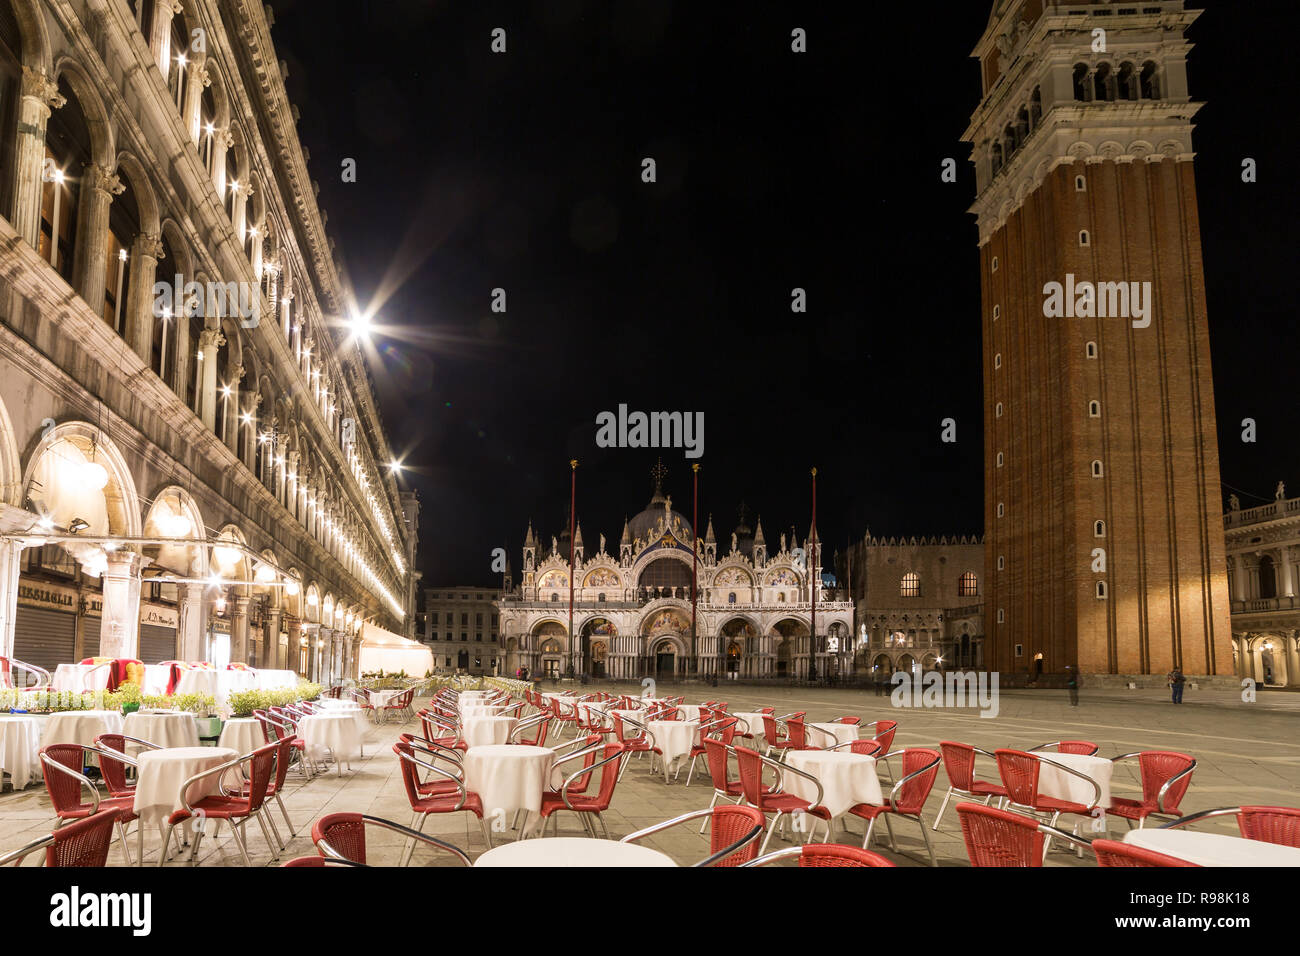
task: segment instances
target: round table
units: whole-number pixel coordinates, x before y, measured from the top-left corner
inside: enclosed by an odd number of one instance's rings
[[[42,740],[43,745],[62,743],[73,743],[85,746],[94,746],[94,739],[101,734],[112,733],[122,733],[124,724],[121,713],[117,711],[66,711],[53,714],[47,719]]]
[[[810,774],[818,779],[823,789],[821,804],[835,817],[839,817],[858,804],[883,805],[885,801],[876,771],[876,759],[871,756],[843,751],[808,750],[787,752],[785,762],[792,768]],[[812,782],[794,773],[782,774],[782,787],[785,792],[810,802],[817,801],[817,791]]]
[[[142,854],[144,825],[149,824],[158,826],[161,834],[163,826],[170,814],[184,807],[178,799],[181,785],[189,777],[218,766],[240,756],[234,749],[203,747],[179,747],[141,753],[137,760],[137,780],[133,808],[141,819],[137,840],[137,859]],[[219,775],[215,774],[190,786],[185,796],[191,803],[218,792]],[[190,824],[187,820],[185,830],[188,841]]]
[[[1090,805],[1095,799],[1102,810],[1110,806],[1111,799],[1110,783],[1114,767],[1113,762],[1107,758],[1078,754],[1066,754],[1049,751],[1041,751],[1034,754],[1040,757],[1038,788],[1040,795]],[[1050,760],[1083,774],[1095,781],[1100,789],[1100,798],[1088,782],[1046,762]]]
[[[351,759],[363,756],[361,728],[355,715],[345,712],[314,714],[300,719],[297,724],[297,733],[304,741],[309,759],[315,761],[323,760],[327,751],[333,755],[339,776],[345,762],[351,770]]]
[[[1223,834],[1198,832],[1181,829],[1142,828],[1129,831],[1124,835],[1124,843],[1155,851],[1206,867],[1300,867],[1300,849]]]
[[[217,747],[231,749],[242,756],[266,744],[265,733],[259,721],[255,718],[233,718],[225,722]]]
[[[674,867],[676,863],[664,853],[640,845],[597,839],[562,837],[523,840],[503,845],[488,851],[480,856],[473,865],[479,867]]]
[[[315,703],[316,709],[331,712],[359,712],[362,710],[361,705],[354,700],[349,700],[330,698],[323,698]]]
[[[101,666],[64,663],[57,666],[51,680],[54,689],[61,692],[83,693],[106,690],[110,674],[110,666]]]
[[[755,742],[764,736],[764,729],[763,716],[771,716],[758,712],[737,712],[727,715],[739,719],[736,730],[737,734],[746,733],[752,734]]]
[[[689,754],[693,746],[700,743],[700,721],[676,721],[651,721],[646,724],[649,733],[653,738],[654,744],[662,753],[662,761],[666,782],[670,770],[676,770],[680,764]]]
[[[503,716],[483,716],[464,719],[461,724],[461,739],[470,748],[492,745],[505,745],[518,722],[516,718]]]
[[[524,809],[529,814],[523,832],[527,833],[540,809],[543,792],[547,789],[556,755],[550,748],[525,745],[491,744],[468,748],[463,758],[464,780],[468,790],[480,795],[484,814],[494,832],[503,832],[506,828],[506,814]]]
[[[122,734],[147,741],[163,748],[199,747],[197,726],[191,713],[182,711],[151,713],[138,712],[127,715],[123,722]],[[126,745],[128,755],[134,756],[138,752],[145,749],[128,741]]]
[[[506,708],[502,705],[467,704],[460,706],[459,711],[462,720],[479,717],[492,716],[500,716]]]
[[[40,740],[43,721],[34,717],[18,714],[14,715],[0,715],[0,773],[10,774],[13,788],[19,790],[43,778],[39,756]]]
[[[827,749],[854,741],[860,738],[859,726],[834,722],[819,723],[806,724],[805,744],[822,749]],[[806,728],[818,728],[810,731]]]

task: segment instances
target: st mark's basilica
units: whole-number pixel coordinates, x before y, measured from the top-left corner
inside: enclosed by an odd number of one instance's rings
[[[781,535],[770,552],[760,516],[751,530],[743,511],[733,532],[720,548],[710,516],[702,540],[664,492],[664,470],[656,468],[653,495],[645,508],[624,523],[615,554],[609,553],[603,533],[593,554],[586,552],[580,522],[573,540],[573,641],[569,638],[570,552],[567,532],[544,545],[529,523],[522,553],[522,574],[517,588],[509,578],[499,605],[507,674],[522,666],[538,677],[575,673],[618,679],[688,677],[738,679],[753,677],[805,677],[837,673],[850,650],[854,607],[824,582],[816,597],[816,645],[812,642],[813,604],[809,580],[819,578],[823,558],[819,543],[813,576],[807,570],[812,559],[811,530],[802,545]],[[697,577],[694,640],[692,634],[692,571]]]

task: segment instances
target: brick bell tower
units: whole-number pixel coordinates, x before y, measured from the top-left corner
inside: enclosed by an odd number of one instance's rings
[[[1177,1],[998,0],[974,54],[979,60],[984,94],[962,139],[971,144],[976,176],[981,282],[984,391],[987,667],[1008,674],[1062,673],[1071,664],[1087,675],[1162,675],[1177,663],[1189,675],[1233,674],[1218,454],[1192,143],[1193,118],[1200,106],[1188,97],[1186,30],[1199,14]]]

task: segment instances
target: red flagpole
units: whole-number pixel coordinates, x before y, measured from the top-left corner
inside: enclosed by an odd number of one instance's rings
[[[571,505],[570,526],[569,609],[568,631],[570,648],[569,653],[569,670],[573,670],[574,649],[573,620],[574,580],[575,534],[574,530],[576,507],[576,468],[578,464],[578,459],[572,459],[570,463],[571,467]]]
[[[812,659],[814,663],[818,645],[816,631],[816,602],[818,586],[817,575],[816,540],[816,478],[817,470],[814,466],[811,470],[812,480],[812,529],[810,549],[811,553],[811,590]]]
[[[694,474],[692,530],[693,534],[692,548],[693,552],[692,580],[691,663],[692,669],[698,671],[696,617],[697,591],[698,539],[698,477],[701,465],[696,463],[691,466]]]

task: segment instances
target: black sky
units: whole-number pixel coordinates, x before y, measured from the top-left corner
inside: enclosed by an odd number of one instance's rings
[[[818,536],[831,548],[860,535],[980,534],[982,527],[982,458],[978,264],[968,149],[958,140],[981,93],[971,51],[986,23],[991,0],[922,5],[762,3],[546,0],[538,3],[276,0],[274,36],[329,221],[363,304],[391,273],[410,275],[380,309],[376,376],[389,433],[423,502],[420,565],[427,585],[492,584],[490,549],[508,543],[514,565],[528,518],[547,541],[567,522],[569,458],[579,457],[578,509],[589,551],[602,531],[616,544],[624,516],[645,507],[657,451],[596,448],[596,413],[616,409],[703,411],[706,422],[700,506],[725,542],[742,498],[770,535],[810,526],[809,466],[818,466]],[[1300,484],[1295,363],[1295,121],[1288,94],[1297,87],[1291,3],[1212,3],[1193,29],[1189,77],[1201,110],[1195,144],[1224,482],[1249,506],[1270,497],[1279,478]],[[689,516],[689,464],[680,450],[663,451],[670,495]],[[807,289],[808,314],[791,315],[790,292]],[[790,53],[792,28],[807,30],[809,53]],[[1259,183],[1241,183],[1242,158],[1258,160]],[[958,159],[959,182],[940,182],[943,158]],[[1258,443],[1242,444],[1240,420],[1257,419]],[[958,443],[940,442],[942,418],[957,419]],[[659,182],[641,183],[640,162],[655,157]],[[508,313],[490,312],[491,291],[506,289]],[[342,159],[357,159],[357,183],[341,182]],[[506,30],[507,54],[490,52],[493,28]]]

